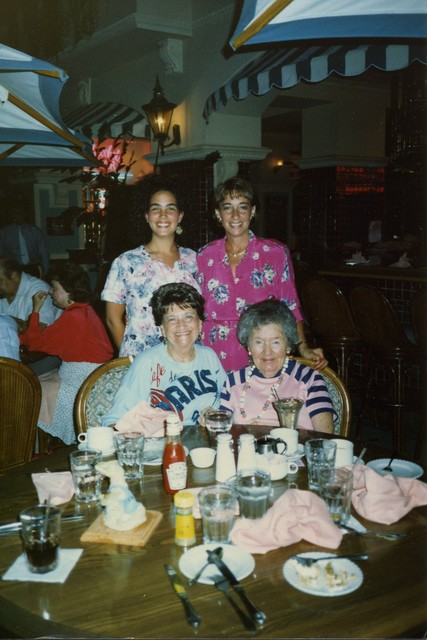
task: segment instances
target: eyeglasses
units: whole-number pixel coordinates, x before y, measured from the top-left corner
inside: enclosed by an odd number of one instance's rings
[[[196,313],[188,312],[181,316],[169,315],[171,316],[165,316],[164,320],[168,326],[177,326],[180,322],[184,322],[184,324],[189,324],[193,323],[197,321],[198,317]]]

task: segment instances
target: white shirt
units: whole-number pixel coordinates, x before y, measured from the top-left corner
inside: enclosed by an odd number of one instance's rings
[[[4,314],[0,314],[0,356],[19,360],[19,349],[20,345],[19,340],[16,321],[11,317]]]
[[[21,281],[17,292],[14,299],[10,304],[6,298],[0,299],[0,313],[1,313],[26,321],[33,308],[32,300],[32,296],[39,291],[49,291],[50,287],[47,283],[24,272],[21,274]],[[41,323],[48,325],[52,324],[61,313],[61,310],[53,306],[50,296],[48,296],[45,301],[40,311],[39,318]]]

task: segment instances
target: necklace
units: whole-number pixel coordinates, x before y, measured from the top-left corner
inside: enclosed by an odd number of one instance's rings
[[[246,253],[246,249],[243,250],[239,252],[231,253],[227,251],[228,252],[226,252],[229,259],[232,258],[234,259],[237,258],[245,253]]]
[[[284,378],[285,371],[289,362],[289,358],[286,356],[280,373],[277,379],[270,388],[270,394],[262,407],[260,414],[250,420],[259,420],[263,414],[267,411],[275,397],[275,391],[278,389]],[[243,419],[247,419],[247,414],[244,407],[246,398],[246,394],[250,387],[249,382],[255,370],[255,365],[250,365],[249,372],[245,381],[240,399],[240,414]]]

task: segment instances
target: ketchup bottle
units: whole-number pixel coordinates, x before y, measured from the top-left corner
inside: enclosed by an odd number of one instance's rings
[[[166,433],[167,439],[163,455],[163,476],[165,492],[172,495],[185,488],[187,484],[187,466],[185,452],[181,439],[182,423],[175,414],[167,417]]]

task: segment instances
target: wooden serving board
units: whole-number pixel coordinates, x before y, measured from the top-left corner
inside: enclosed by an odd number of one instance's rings
[[[146,510],[147,520],[136,528],[128,531],[119,531],[108,528],[104,523],[102,512],[82,535],[80,539],[83,542],[88,542],[109,543],[132,546],[137,546],[141,547],[145,546],[147,542],[163,517],[162,513],[158,511],[152,511]]]

